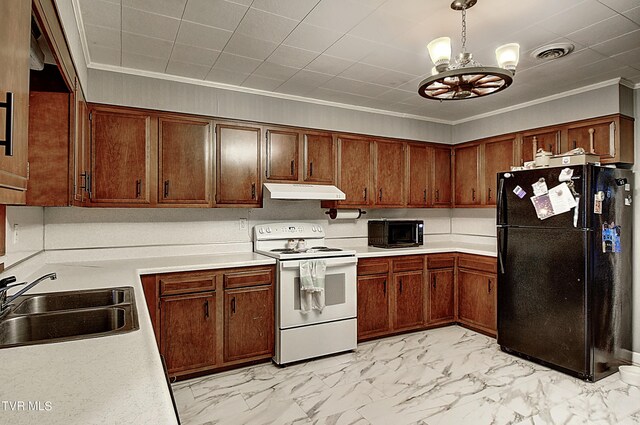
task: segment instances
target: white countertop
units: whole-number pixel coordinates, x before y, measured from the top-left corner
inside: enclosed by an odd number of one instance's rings
[[[57,272],[58,280],[45,281],[31,291],[35,293],[126,286],[134,287],[140,329],[119,335],[58,343],[0,349],[0,402],[39,402],[42,409],[50,402],[51,410],[11,410],[9,403],[0,403],[0,422],[15,424],[132,424],[175,424],[176,420],[139,277],[143,274],[274,264],[276,260],[249,252],[241,253],[148,258],[101,261],[82,261],[78,256],[76,262],[43,264],[42,258],[30,259],[35,268],[25,273],[26,266],[5,272],[3,276],[15,273],[19,281],[26,280],[30,281],[46,273]]]
[[[430,243],[426,246],[403,248],[379,248],[368,246],[341,246],[341,248],[355,250],[357,258],[365,258],[408,255],[431,254],[437,253],[454,252],[471,254],[496,257],[496,249],[495,245],[445,242],[438,242],[434,243]]]

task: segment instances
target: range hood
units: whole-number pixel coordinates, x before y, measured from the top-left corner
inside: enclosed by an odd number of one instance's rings
[[[346,200],[346,195],[335,186],[329,185],[295,184],[269,183],[265,183],[264,187],[272,199],[293,200]]]

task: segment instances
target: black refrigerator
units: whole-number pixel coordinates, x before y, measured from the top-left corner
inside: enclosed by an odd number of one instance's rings
[[[632,289],[632,212],[633,176],[632,171],[587,165],[524,170],[498,174],[497,230],[498,278],[498,343],[503,351],[514,354],[588,381],[595,381],[616,372],[620,364],[629,363],[631,355]]]

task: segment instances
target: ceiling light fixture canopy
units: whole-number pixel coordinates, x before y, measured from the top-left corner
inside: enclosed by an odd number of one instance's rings
[[[475,61],[471,53],[466,51],[466,10],[475,5],[478,0],[456,0],[450,5],[453,10],[461,11],[462,19],[462,49],[455,61],[451,64],[451,39],[447,37],[441,37],[433,40],[427,45],[432,62],[435,66],[432,70],[432,75],[421,82],[418,89],[418,93],[425,98],[439,100],[457,100],[481,97],[502,91],[511,85],[519,59],[519,45],[515,43],[506,44],[496,49],[496,57],[499,67],[486,67]]]

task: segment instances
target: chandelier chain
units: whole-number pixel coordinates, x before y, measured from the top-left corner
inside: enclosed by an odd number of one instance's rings
[[[462,52],[465,53],[466,51],[466,7],[463,3],[461,14],[462,14]]]

